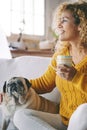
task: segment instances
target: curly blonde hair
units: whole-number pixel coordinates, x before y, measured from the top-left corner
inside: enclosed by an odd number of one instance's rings
[[[53,22],[53,28],[56,34],[58,22],[60,15],[61,17],[62,11],[63,13],[66,9],[67,10],[71,11],[73,18],[74,16],[75,24],[80,26],[81,27],[80,31],[81,45],[83,48],[87,47],[87,2],[83,1],[80,1],[72,3],[66,2],[62,3],[56,10],[54,15]],[[70,45],[68,44],[67,44],[68,47]],[[66,43],[65,46],[66,47]]]

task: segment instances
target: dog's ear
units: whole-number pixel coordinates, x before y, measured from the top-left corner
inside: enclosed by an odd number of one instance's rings
[[[3,92],[6,93],[6,82],[5,80],[3,87]]]
[[[24,78],[27,86],[28,86],[28,90],[31,86],[31,84],[28,79]]]

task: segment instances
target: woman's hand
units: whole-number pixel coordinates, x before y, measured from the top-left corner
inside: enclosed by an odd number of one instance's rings
[[[77,71],[73,66],[71,67],[64,65],[59,65],[57,69],[57,72],[56,73],[61,77],[67,80],[71,81],[75,75]]]

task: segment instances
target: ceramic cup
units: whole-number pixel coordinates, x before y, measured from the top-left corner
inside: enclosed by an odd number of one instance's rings
[[[57,59],[57,65],[63,64],[71,67],[72,65],[72,56],[70,56],[58,55],[56,61]]]

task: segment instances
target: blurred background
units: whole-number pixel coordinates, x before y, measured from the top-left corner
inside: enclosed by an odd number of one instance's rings
[[[65,1],[71,1],[69,0],[0,0],[0,17],[1,17],[0,21],[0,25],[1,27],[4,31],[6,36],[11,50],[16,49],[30,51],[50,50],[54,50],[54,47],[58,38],[55,34],[52,29],[52,22],[53,14],[57,6],[61,3]]]

